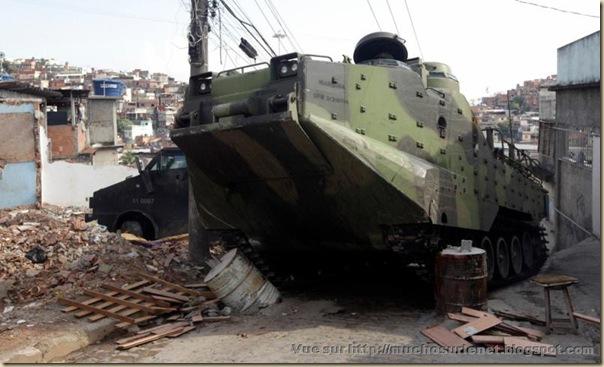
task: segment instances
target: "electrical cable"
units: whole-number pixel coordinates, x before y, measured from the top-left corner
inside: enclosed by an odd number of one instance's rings
[[[370,0],[366,0],[367,3],[370,9],[374,19],[380,31],[382,30],[381,26],[379,22],[372,6],[370,2]]]
[[[408,0],[404,0],[404,2],[410,21],[411,25],[418,48],[421,58],[424,59],[423,52],[417,34],[409,7],[407,1]]]
[[[535,3],[521,0],[514,0],[517,2],[547,9],[561,12],[576,15],[594,18],[601,18],[598,16],[574,11],[566,10],[562,9]]]
[[[276,56],[276,54],[268,42],[267,42],[262,35],[254,25],[243,20],[237,16],[234,12],[224,0],[220,0],[225,8],[237,21],[243,25],[245,29],[250,35],[263,49],[270,57]],[[260,42],[256,36],[246,27],[248,26],[254,29],[263,42]],[[265,48],[268,47],[268,51],[267,48]]]
[[[400,33],[397,22],[394,15],[392,10],[391,8],[390,1],[388,0],[386,0],[387,6],[391,16],[397,32],[400,36]]]
[[[276,16],[276,19],[280,20],[280,25],[282,22],[282,28],[293,41],[296,45],[297,49],[298,49],[302,52],[304,51],[303,50],[295,35],[291,30],[284,19],[281,15],[276,7],[272,1],[273,0],[266,0],[266,1],[269,6],[274,12]]]

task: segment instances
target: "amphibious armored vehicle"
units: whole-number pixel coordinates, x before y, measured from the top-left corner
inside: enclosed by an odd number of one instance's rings
[[[448,65],[408,58],[404,40],[393,34],[379,31],[362,38],[355,48],[353,61],[334,62],[330,57],[293,53],[275,57],[270,62],[214,73],[210,72],[192,76],[184,105],[177,118],[177,126],[171,133],[172,140],[186,153],[201,231],[239,232],[260,253],[301,259],[306,254],[377,254],[397,254],[404,262],[430,266],[436,251],[467,238],[487,251],[489,279],[508,281],[536,271],[546,258],[545,240],[539,224],[546,211],[546,192],[526,164],[529,158],[504,141],[495,147],[493,130],[482,131]]]

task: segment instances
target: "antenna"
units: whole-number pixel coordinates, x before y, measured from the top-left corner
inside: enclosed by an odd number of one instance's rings
[[[272,37],[277,39],[278,43],[278,54],[282,53],[280,51],[281,43],[282,43],[281,39],[286,38],[286,35],[280,31],[277,31]]]

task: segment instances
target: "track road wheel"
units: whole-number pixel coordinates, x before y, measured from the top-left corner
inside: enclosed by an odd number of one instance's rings
[[[478,247],[486,251],[486,261],[487,267],[488,281],[491,281],[493,279],[495,268],[495,259],[493,247],[492,243],[488,236],[484,236],[480,242]]]
[[[533,270],[534,264],[534,241],[529,232],[524,232],[522,236],[521,244],[522,248],[523,258],[523,264],[528,271]]]
[[[500,279],[505,280],[509,277],[510,269],[510,264],[509,247],[506,241],[503,237],[498,237],[495,247],[496,261],[497,274]]]
[[[509,247],[510,253],[510,263],[512,272],[517,275],[521,274],[523,266],[523,256],[522,247],[520,239],[516,236],[512,236]]]

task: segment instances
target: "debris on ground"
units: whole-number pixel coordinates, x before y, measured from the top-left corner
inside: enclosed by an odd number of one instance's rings
[[[85,223],[84,212],[76,208],[63,208],[45,205],[40,207],[20,208],[9,210],[0,210],[0,314],[12,304],[19,304],[36,300],[43,304],[51,302],[57,297],[70,297],[78,294],[83,287],[92,288],[101,288],[102,283],[127,283],[132,281],[129,274],[136,270],[155,273],[166,279],[184,283],[201,279],[207,271],[203,266],[194,266],[189,263],[187,240],[186,236],[180,236],[154,241],[148,241],[151,245],[143,246],[129,242],[116,233],[109,232],[106,227],[99,225],[95,222]]]
[[[450,330],[443,324],[421,330],[424,335],[441,346],[447,348],[452,352],[460,352],[472,346],[479,346],[490,347],[495,351],[515,350],[525,353],[555,356],[556,350],[553,345],[540,342],[545,335],[542,331],[519,326],[505,321],[494,314],[462,306],[461,313],[449,313],[447,318],[464,324]],[[498,311],[497,314],[512,315],[512,318],[528,318],[532,320],[537,319],[509,312]]]
[[[221,305],[220,301],[211,291],[198,289],[205,287],[199,283],[197,289],[188,288],[179,284],[173,283],[146,273],[140,272],[135,274],[139,280],[131,284],[119,287],[111,284],[101,284],[106,291],[84,289],[83,293],[90,297],[81,301],[60,297],[57,302],[68,306],[61,311],[71,313],[77,318],[88,317],[88,321],[93,322],[109,317],[118,321],[117,328],[127,328],[137,325],[155,323],[155,325],[140,331],[136,331],[135,335],[117,340],[118,349],[128,349],[154,341],[164,337],[177,337],[195,329],[197,324],[204,322],[210,322],[221,321],[230,319],[230,308]]]

